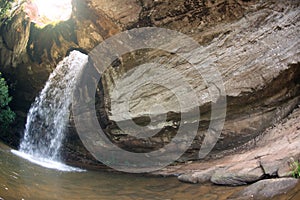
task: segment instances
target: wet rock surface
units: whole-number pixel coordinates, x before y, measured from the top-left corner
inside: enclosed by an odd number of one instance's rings
[[[241,191],[233,194],[233,195],[228,198],[229,199],[234,200],[241,200],[252,199],[256,200],[265,199],[270,199],[278,195],[283,194],[292,189],[297,185],[298,181],[297,179],[291,178],[282,178],[278,179],[270,179],[259,181],[247,187]]]

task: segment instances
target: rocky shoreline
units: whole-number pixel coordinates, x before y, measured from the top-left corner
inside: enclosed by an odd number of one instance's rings
[[[172,176],[178,176],[179,181],[196,184],[200,184],[210,182],[219,185],[236,186],[252,184],[237,194],[234,194],[233,198],[248,199],[252,194],[257,200],[259,197],[270,198],[274,195],[282,194],[296,186],[299,182],[296,178],[291,178],[291,170],[290,165],[291,159],[300,160],[300,104],[288,117],[266,130],[263,134],[231,153],[233,155],[227,155],[221,158],[207,161],[201,161],[189,162],[185,164],[181,164],[174,166],[170,166],[160,171],[154,173],[155,175]]]

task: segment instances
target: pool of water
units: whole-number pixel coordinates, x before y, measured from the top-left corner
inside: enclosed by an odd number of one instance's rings
[[[179,182],[175,177],[164,178],[160,177],[147,177],[140,175],[120,174],[96,171],[74,172],[65,172],[52,169],[48,169],[35,164],[12,153],[10,149],[0,143],[0,196],[6,200],[22,199],[55,200],[68,199],[76,200],[87,199],[91,200],[95,199],[112,200],[120,199],[125,200],[143,200],[141,199],[162,200],[200,199],[207,200],[223,200],[230,196],[233,192],[241,190],[244,187],[225,187],[215,186],[210,184],[198,185],[187,184]],[[287,195],[292,199],[298,198],[300,186]]]

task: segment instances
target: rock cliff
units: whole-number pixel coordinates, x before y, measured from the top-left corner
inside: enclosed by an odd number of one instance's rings
[[[57,64],[61,60],[72,50],[77,49],[87,54],[106,39],[125,30],[142,27],[157,27],[166,28],[186,34],[191,37],[201,45],[192,61],[200,66],[209,62],[219,71],[224,82],[227,101],[227,112],[224,128],[216,146],[208,158],[220,157],[223,151],[233,149],[256,137],[273,124],[285,117],[300,103],[300,85],[299,26],[300,16],[298,1],[212,0],[178,0],[174,1],[146,0],[73,0],[73,13],[71,19],[54,26],[49,25],[42,29],[37,28],[27,19],[22,11],[18,12],[8,24],[2,25],[0,41],[0,69],[14,87],[13,93],[14,101],[12,106],[17,112],[20,120],[17,127],[22,131],[27,110]],[[128,93],[134,77],[130,77],[130,73],[139,73],[139,66],[146,62],[176,61],[174,68],[183,75],[202,101],[194,107],[199,107],[201,112],[200,124],[198,133],[190,148],[179,161],[195,160],[210,122],[211,102],[204,80],[183,60],[175,60],[180,49],[171,53],[154,50],[137,51],[121,56],[118,61],[106,70],[99,86],[101,90],[97,95],[100,100],[96,106],[99,118],[110,139],[123,148],[138,152],[145,152],[160,148],[169,143],[176,133],[181,113],[176,107],[176,98],[163,88],[153,85],[138,91],[132,97],[132,116],[137,124],[143,125],[149,123],[149,111],[155,101],[164,103],[166,109],[154,114],[158,117],[166,113],[168,123],[161,124],[155,128],[159,133],[153,137],[145,139],[137,139],[122,131],[116,126],[116,122],[125,122],[130,119],[116,119],[110,117],[111,106],[122,112],[122,101],[110,101],[114,85],[122,77],[126,77],[122,82],[127,86],[121,92],[120,97]],[[63,153],[68,161],[76,164],[99,165],[81,144],[71,119],[65,147]],[[166,82],[172,82],[172,71],[166,78]],[[191,124],[198,123],[191,117],[186,123]],[[170,46],[179,42],[175,38],[170,40]],[[20,134],[15,129],[15,134]]]

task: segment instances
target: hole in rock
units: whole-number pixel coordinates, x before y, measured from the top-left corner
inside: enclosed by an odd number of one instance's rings
[[[72,10],[72,0],[28,0],[24,5],[24,10],[26,13],[28,18],[39,27],[42,28],[50,24],[54,25],[62,21],[66,21],[71,18]]]

